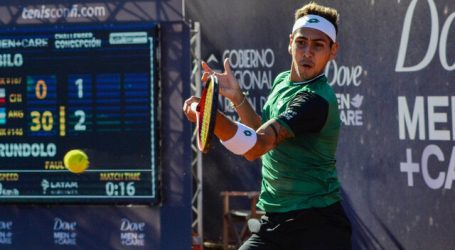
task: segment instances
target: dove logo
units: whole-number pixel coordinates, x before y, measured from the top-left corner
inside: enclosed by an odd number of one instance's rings
[[[427,0],[430,12],[431,28],[429,32],[429,44],[426,53],[419,63],[411,66],[404,66],[408,47],[411,25],[414,18],[414,13],[418,0],[413,0],[410,4],[407,10],[404,21],[396,65],[395,70],[397,72],[415,72],[424,69],[432,60],[439,46],[439,56],[440,62],[443,68],[448,71],[452,71],[455,70],[455,63],[448,61],[447,54],[447,48],[449,33],[451,29],[451,26],[455,18],[455,12],[450,14],[442,26],[440,35],[439,32],[439,17],[434,0]],[[421,22],[422,18],[417,17],[417,22]],[[414,51],[409,54],[415,53]],[[438,43],[438,37],[439,39],[439,45]]]
[[[347,126],[363,126],[363,112],[361,109],[363,102],[364,97],[362,95],[358,94],[352,97],[351,94],[338,93],[336,94],[338,102],[338,107],[340,111],[340,118],[343,124]]]
[[[361,82],[360,78],[363,71],[362,66],[358,65],[349,67],[344,65],[338,66],[335,60],[331,60],[327,65],[325,69],[325,75],[327,76],[329,85],[333,86],[335,85],[340,87],[347,86],[351,86],[351,85],[356,87],[360,86],[362,82]]]
[[[128,219],[124,218],[123,217],[121,221],[120,232],[121,230],[120,238],[122,245],[127,246],[144,246],[145,244],[145,226],[146,226],[145,222],[133,222]]]
[[[351,104],[351,105],[358,109],[362,104],[363,100],[363,96],[362,96],[358,94],[353,98],[352,97]]]
[[[54,238],[54,244],[57,245],[77,245],[77,222],[73,221],[69,222],[63,220],[59,218],[54,218],[53,234]]]

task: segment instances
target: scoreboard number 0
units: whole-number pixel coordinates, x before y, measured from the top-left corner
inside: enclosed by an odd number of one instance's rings
[[[45,99],[47,95],[47,86],[44,80],[38,80],[35,87],[35,94],[38,100],[39,99]]]

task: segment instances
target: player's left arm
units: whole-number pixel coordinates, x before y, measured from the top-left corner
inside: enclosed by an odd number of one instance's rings
[[[215,135],[219,138],[222,144],[230,151],[235,154],[244,156],[247,160],[254,160],[275,147],[285,140],[294,136],[291,132],[274,119],[269,120],[261,126],[255,131],[255,130],[240,122],[236,122],[232,121],[219,111],[216,118],[216,123],[214,131]]]
[[[253,148],[243,155],[247,159],[251,161],[256,159],[274,148],[287,139],[294,137],[294,134],[289,131],[288,129],[283,126],[275,119],[271,119],[265,123],[256,131],[257,137],[257,141]]]
[[[306,133],[317,133],[322,129],[326,121],[328,114],[328,102],[323,98],[315,93],[307,92],[302,92],[297,95],[290,103],[285,111],[277,116],[277,117],[266,122],[255,131],[252,129],[238,122],[236,132],[230,136],[228,140],[224,141],[220,138],[224,146],[234,153],[239,155],[243,155],[247,160],[253,160],[273,149],[283,142],[298,135]]]

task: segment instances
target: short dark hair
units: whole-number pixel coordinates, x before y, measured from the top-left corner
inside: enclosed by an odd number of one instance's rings
[[[303,16],[312,14],[313,15],[317,15],[322,17],[326,19],[334,25],[337,34],[338,32],[338,27],[339,15],[337,10],[336,9],[320,5],[314,2],[311,2],[296,10],[295,15],[295,21]]]

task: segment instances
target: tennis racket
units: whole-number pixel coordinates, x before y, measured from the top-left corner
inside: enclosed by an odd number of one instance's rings
[[[218,94],[219,88],[218,79],[216,76],[212,75],[206,82],[201,95],[199,104],[190,106],[196,112],[197,120],[197,137],[198,147],[201,152],[207,153],[211,145],[213,135],[215,126],[216,115],[218,102]]]

